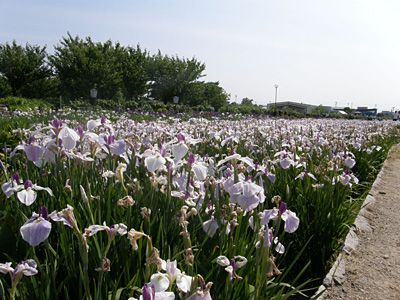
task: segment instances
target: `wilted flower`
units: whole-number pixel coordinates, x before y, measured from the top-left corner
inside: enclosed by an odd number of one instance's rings
[[[97,233],[98,232],[104,230],[107,232],[109,240],[110,241],[114,239],[117,233],[122,236],[126,234],[127,232],[127,227],[125,224],[121,223],[112,225],[113,226],[108,227],[104,221],[103,225],[92,225],[88,227],[90,228],[85,229],[85,235],[86,237],[90,237]]]
[[[70,179],[67,179],[64,187],[64,191],[71,193],[72,191],[72,189],[70,185],[69,184]]]
[[[148,221],[149,221],[151,213],[151,209],[144,207],[142,207],[141,210],[141,216]]]
[[[132,228],[128,233],[128,239],[129,239],[131,244],[133,248],[133,250],[137,251],[138,248],[137,241],[138,240],[142,237],[150,238],[145,234],[143,232],[139,232]]]
[[[151,265],[151,264],[155,264],[157,267],[157,271],[159,271],[163,268],[162,267],[163,262],[159,256],[159,251],[157,248],[153,247],[152,248],[152,252],[146,260],[146,264]]]
[[[73,212],[74,208],[71,206],[67,204],[67,208],[64,209],[56,214],[52,215],[51,218],[54,221],[60,222],[59,221],[63,222],[63,224],[72,228],[75,228],[79,233],[79,229]]]
[[[122,206],[126,208],[133,206],[135,202],[131,196],[128,195],[123,198],[124,199],[119,199],[117,203],[118,206]]]
[[[102,258],[102,263],[100,267],[95,269],[95,271],[100,272],[108,272],[110,271],[110,267],[111,263],[109,259],[105,257]]]
[[[229,260],[227,257],[223,256],[219,256],[216,262],[220,265],[226,267],[225,270],[229,273],[231,281],[234,278],[240,280],[243,278],[239,276],[236,273],[236,269],[243,267],[247,262],[246,258],[242,256],[235,256],[234,259]]]
[[[197,283],[198,281],[198,287],[196,292],[190,296],[187,300],[212,300],[209,292],[213,284],[212,282],[209,282],[206,284],[202,276],[201,275],[197,275],[196,278]]]
[[[83,203],[88,203],[88,201],[89,203],[88,198],[84,189],[81,184],[80,186],[80,191]]]
[[[268,262],[266,273],[267,278],[268,277],[272,277],[275,272],[275,275],[280,275],[281,273],[279,269],[277,267],[274,261],[275,261],[275,257],[271,256],[268,261]]]

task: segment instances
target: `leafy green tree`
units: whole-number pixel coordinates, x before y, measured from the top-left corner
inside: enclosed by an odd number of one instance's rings
[[[311,114],[314,116],[325,116],[326,114],[326,112],[322,105],[318,105],[320,106],[313,108]]]
[[[11,87],[9,83],[5,77],[4,76],[0,76],[0,97],[5,97],[11,95],[12,93]]]
[[[241,105],[252,106],[253,106],[253,99],[250,99],[246,97],[242,99]]]
[[[77,35],[74,39],[69,32],[68,37],[64,37],[55,48],[55,54],[51,56],[51,62],[60,81],[60,86],[64,95],[73,99],[80,98],[88,98],[91,88],[95,87],[98,91],[98,98],[108,99],[112,99],[122,86],[122,65],[124,49],[118,42],[114,47],[110,40],[104,43],[94,43],[89,36],[84,40],[80,39]]]
[[[122,80],[124,89],[124,93],[127,99],[132,100],[138,101],[140,97],[147,93],[148,89],[148,77],[147,68],[149,59],[147,51],[142,51],[139,45],[135,48],[131,47],[125,48],[120,57],[121,61],[120,61],[122,69]]]
[[[165,103],[172,102],[173,97],[178,96],[181,104],[188,104],[190,101],[187,96],[192,94],[192,84],[194,83],[203,76],[202,74],[205,69],[205,64],[198,62],[195,58],[189,59],[181,59],[176,56],[172,57],[162,55],[160,51],[158,54],[153,56],[149,61],[148,70],[150,85],[150,96],[155,99],[163,101]]]
[[[219,86],[219,82],[207,82],[206,84],[205,82],[204,98],[207,103],[212,106],[215,110],[219,110],[220,108],[225,107],[227,102],[229,98],[229,96],[222,87]]]
[[[48,63],[47,58],[46,47],[40,47],[35,45],[31,45],[27,43],[25,47],[16,44],[15,40],[11,45],[8,43],[0,45],[0,73],[2,80],[7,82],[5,89],[8,85],[11,89],[11,94],[14,96],[22,96],[28,98],[37,98],[50,96],[51,93],[54,92],[54,82],[51,77],[52,75],[52,71]]]

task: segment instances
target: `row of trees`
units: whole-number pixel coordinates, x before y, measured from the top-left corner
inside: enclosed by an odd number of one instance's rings
[[[205,64],[200,62],[195,58],[189,59],[172,56],[162,55],[160,51],[154,55],[150,55],[148,51],[141,49],[139,44],[135,47],[123,46],[119,43],[114,43],[109,40],[104,43],[94,41],[89,37],[82,39],[77,36],[73,38],[69,32],[54,49],[54,54],[50,55],[46,52],[46,47],[28,44],[24,47],[13,42],[0,45],[0,98],[11,95],[29,98],[36,98],[57,97],[61,94],[65,100],[88,99],[90,89],[95,87],[98,91],[98,98],[105,99],[114,99],[122,97],[126,100],[132,100],[138,102],[144,99],[153,99],[162,101],[166,103],[172,102],[173,96],[178,96],[180,103],[190,105],[208,105],[217,109],[224,106],[229,97],[218,82],[207,82],[199,80],[204,76]]]

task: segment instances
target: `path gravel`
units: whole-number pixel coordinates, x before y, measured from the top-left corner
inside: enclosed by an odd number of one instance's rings
[[[341,260],[332,281],[328,276],[325,283],[333,286],[319,299],[355,300],[400,299],[400,144],[392,148],[388,158],[372,189],[367,201],[356,222],[357,226],[352,232],[346,243],[349,245],[341,255]]]

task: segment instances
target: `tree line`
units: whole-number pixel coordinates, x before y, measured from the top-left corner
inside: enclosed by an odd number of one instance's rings
[[[0,44],[0,97],[14,96],[28,98],[48,98],[61,96],[67,101],[90,98],[90,89],[94,88],[98,91],[97,98],[109,100],[123,99],[140,103],[145,100],[152,99],[162,101],[166,104],[172,102],[174,96],[178,96],[180,104],[195,106],[200,105],[206,105],[218,109],[224,106],[230,97],[217,82],[207,82],[199,80],[204,76],[205,64],[200,62],[194,57],[190,59],[164,55],[160,51],[152,56],[146,49],[142,49],[138,43],[136,47],[130,46],[123,46],[118,42],[114,43],[110,40],[103,42],[95,42],[89,37],[84,38],[74,37],[69,33],[54,48],[54,54],[48,54],[45,46],[32,45],[28,43],[24,46],[18,44],[14,41],[10,44]]]

